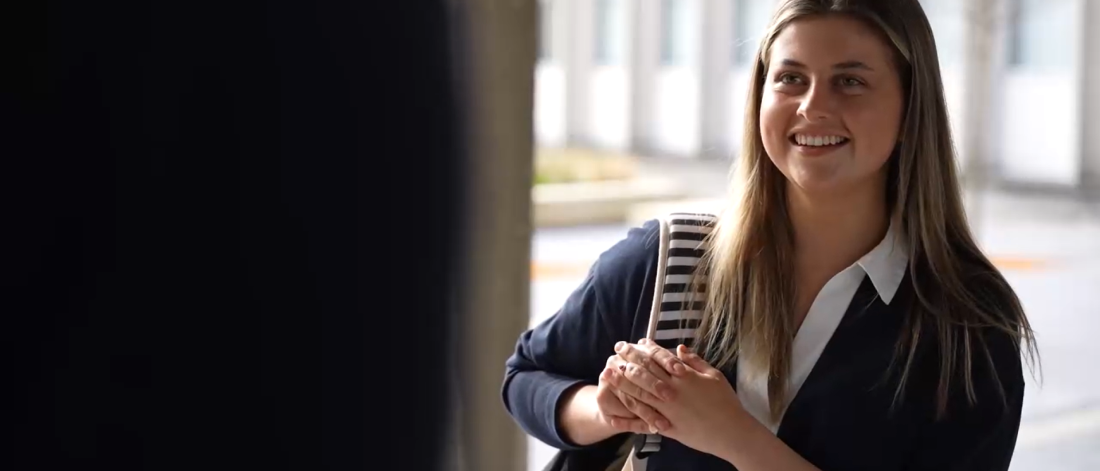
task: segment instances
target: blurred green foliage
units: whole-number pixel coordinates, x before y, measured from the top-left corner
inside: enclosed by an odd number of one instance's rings
[[[636,161],[631,155],[589,149],[569,148],[540,148],[536,150],[534,184],[538,184],[588,182],[614,180],[628,180],[636,175]]]

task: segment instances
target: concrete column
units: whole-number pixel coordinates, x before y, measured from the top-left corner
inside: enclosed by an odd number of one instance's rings
[[[731,116],[730,82],[733,48],[733,6],[730,0],[702,0],[702,45],[700,62],[701,92],[700,109],[701,157],[705,158],[726,159],[732,157],[733,137]]]
[[[453,454],[442,469],[465,471],[526,469],[526,437],[503,408],[500,397],[505,360],[513,350],[516,337],[529,325],[530,260],[534,74],[537,58],[536,1],[451,0],[462,31],[456,48],[459,67],[465,137],[469,158],[465,165],[464,233],[455,235],[463,246],[461,287],[451,295],[461,314],[455,324],[457,355],[448,359],[441,348],[439,360],[454,365],[453,390],[457,392],[452,440]],[[409,337],[408,348],[438,348],[415,343],[416,330],[395,334]]]
[[[993,125],[992,105],[995,100],[990,90],[995,66],[994,55],[996,45],[994,41],[1003,21],[1003,17],[1000,13],[1003,0],[967,0],[965,8],[967,29],[965,39],[965,101],[962,118],[967,132],[959,146],[965,165],[963,172],[968,183],[979,184],[983,182],[991,157],[991,142],[989,138]]]
[[[564,55],[564,65],[566,69],[566,141],[571,145],[588,145],[591,141],[589,129],[590,103],[589,94],[593,63],[595,34],[594,27],[594,2],[590,0],[553,0],[560,2],[567,20],[567,45]]]
[[[1006,111],[1004,96],[1007,90],[1005,77],[1009,74],[1009,61],[1011,38],[1011,25],[1010,21],[1012,8],[1009,0],[1000,0],[999,10],[1000,20],[997,23],[997,27],[993,32],[990,63],[993,78],[989,83],[989,92],[993,98],[988,104],[988,117],[991,121],[991,125],[986,127],[985,142],[989,152],[988,159],[984,163],[985,175],[989,183],[995,183],[999,178],[1001,161],[1004,154],[1005,138],[1005,133],[1002,116]],[[974,27],[967,21],[968,30]],[[957,147],[961,147],[961,142],[956,142]],[[964,56],[964,62],[970,58]]]
[[[655,81],[659,64],[661,35],[662,35],[660,18],[662,6],[659,0],[634,2],[631,9],[631,27],[632,43],[629,65],[632,85],[631,92],[631,150],[636,153],[651,154],[657,151],[654,141],[655,131],[655,98],[656,90]]]
[[[1100,32],[1094,27],[1084,27],[1083,32],[1083,55],[1082,60],[1084,77],[1081,88],[1083,107],[1082,125],[1083,129],[1081,180],[1082,191],[1088,195],[1100,198],[1100,134],[1088,131],[1100,128],[1100,90],[1095,85],[1100,78]],[[1093,1],[1084,1],[1084,23],[1088,25],[1100,24],[1100,3]]]
[[[996,121],[992,113],[994,100],[993,89],[996,47],[995,40],[1003,26],[1005,17],[1004,0],[967,0],[964,10],[967,18],[967,29],[965,37],[964,95],[966,100],[963,106],[963,141],[958,145],[965,166],[961,170],[968,196],[966,203],[972,231],[981,240],[984,192],[988,185],[990,169],[993,158],[991,134]]]
[[[552,30],[552,42],[551,49],[553,54],[552,59],[554,63],[561,64],[565,62],[569,56],[570,43],[571,41],[570,37],[573,32],[572,19],[570,16],[572,9],[571,5],[576,0],[541,0],[550,6],[549,10],[552,16],[550,23]]]

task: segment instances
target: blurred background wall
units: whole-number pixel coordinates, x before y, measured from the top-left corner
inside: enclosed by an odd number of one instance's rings
[[[737,156],[747,80],[754,53],[775,5],[775,0],[540,0],[541,20],[535,115],[538,144],[548,147],[575,146],[694,159]],[[966,112],[980,113],[987,118],[992,152],[988,170],[992,180],[1019,185],[1061,188],[1096,187],[1100,182],[1100,143],[1083,131],[1100,126],[1100,98],[1086,85],[1097,72],[1094,57],[1100,55],[1100,33],[1085,27],[1091,18],[1100,19],[1100,4],[1084,0],[1002,0],[990,3],[999,8],[992,23],[974,19],[976,1],[924,0],[923,5],[935,32],[947,96],[958,143],[969,137],[961,119]],[[988,58],[993,68],[987,88],[993,99],[981,110],[968,110],[968,94],[987,90],[967,90],[967,63]],[[973,57],[967,46],[968,34],[992,38],[991,57]],[[960,165],[970,156],[960,154]]]

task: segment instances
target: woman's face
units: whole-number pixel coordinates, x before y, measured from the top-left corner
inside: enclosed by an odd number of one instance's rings
[[[893,61],[893,49],[872,28],[857,19],[841,16],[825,16],[798,20],[786,26],[773,43],[766,72],[759,120],[764,147],[773,163],[798,190],[819,195],[850,191],[883,183],[886,171],[885,164],[896,145],[903,109],[903,89]]]

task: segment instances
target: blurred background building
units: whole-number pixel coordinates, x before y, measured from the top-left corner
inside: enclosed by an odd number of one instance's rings
[[[539,144],[546,147],[579,146],[657,156],[696,158],[735,156],[739,145],[747,78],[758,43],[775,5],[775,0],[541,0],[541,35],[536,87],[536,131]],[[1100,185],[1100,140],[1083,131],[1100,125],[1100,95],[1087,86],[1100,72],[1100,33],[1085,26],[1100,19],[1100,3],[1083,0],[1000,0],[997,24],[985,24],[968,16],[971,2],[958,0],[924,0],[923,5],[934,30],[957,142],[964,143],[968,136],[961,117],[968,111],[967,63],[988,59],[992,65],[991,95],[993,106],[973,111],[989,116],[990,176],[998,181],[1031,186],[1070,188]],[[967,35],[983,35],[992,39],[991,57],[968,57]],[[963,166],[968,155],[960,154]]]

